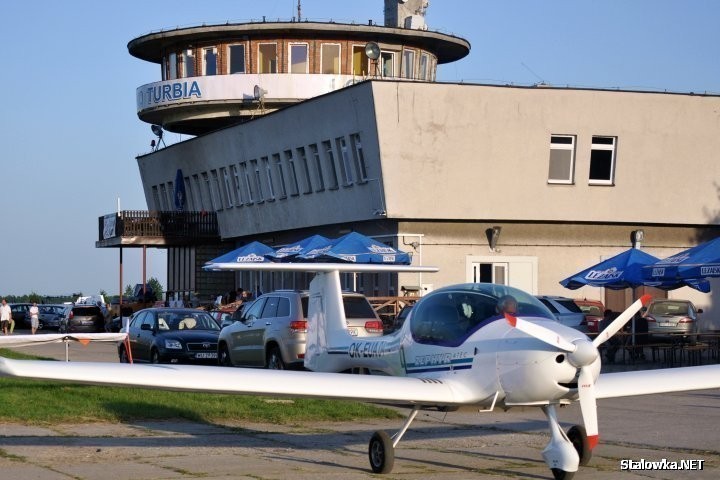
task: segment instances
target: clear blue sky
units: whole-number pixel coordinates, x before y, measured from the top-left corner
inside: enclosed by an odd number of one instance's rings
[[[0,115],[0,201],[2,216],[0,248],[0,295],[36,292],[40,294],[118,292],[118,250],[95,248],[98,217],[116,210],[118,196],[123,209],[146,209],[135,157],[148,151],[152,136],[149,126],[136,118],[135,90],[139,85],[160,80],[160,68],[129,56],[126,45],[133,37],[164,28],[266,18],[287,20],[296,14],[297,0],[196,0],[54,1],[6,2],[0,22],[0,43],[3,47],[2,78],[3,103]],[[541,81],[556,85],[653,89],[720,93],[720,2],[715,0],[608,0],[604,1],[470,0],[431,0],[427,20],[430,28],[467,38],[473,47],[467,59],[440,68],[438,78],[443,81],[531,84]],[[383,0],[302,0],[304,19],[382,23]],[[124,249],[124,285],[141,282],[141,251]],[[164,252],[150,249],[147,276],[155,276],[166,286]],[[177,135],[168,135],[168,141],[178,141]]]

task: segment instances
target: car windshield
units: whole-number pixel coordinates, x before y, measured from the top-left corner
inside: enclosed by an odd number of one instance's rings
[[[569,299],[556,298],[555,301],[568,310],[575,313],[582,313],[582,311],[573,300]]]
[[[158,312],[158,330],[162,331],[189,330],[211,330],[216,331],[220,329],[216,321],[208,314],[204,312],[196,312]]]
[[[673,316],[686,315],[688,314],[689,305],[684,302],[657,302],[659,303],[654,303],[649,307],[648,312],[655,315]]]

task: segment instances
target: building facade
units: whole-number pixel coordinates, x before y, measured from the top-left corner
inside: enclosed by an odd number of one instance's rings
[[[428,2],[385,0],[385,25],[345,25],[310,22],[264,22],[196,27],[152,33],[131,41],[128,47],[133,56],[159,64],[162,80],[137,88],[138,118],[170,130],[199,136],[137,158],[149,211],[173,211],[179,186],[183,187],[186,211],[215,214],[218,239],[167,245],[169,292],[208,291],[218,293],[239,287],[263,290],[307,287],[308,275],[201,272],[205,260],[254,240],[278,247],[317,233],[333,238],[355,230],[413,254],[413,263],[441,267],[438,274],[346,275],[345,286],[372,296],[422,292],[460,282],[503,282],[536,293],[601,299],[616,310],[631,302],[633,292],[607,292],[589,287],[573,293],[560,286],[559,280],[626,249],[642,230],[642,248],[662,258],[720,234],[720,114],[720,96],[589,89],[435,83],[436,66],[467,56],[471,46],[461,38],[428,31],[423,19]],[[701,294],[684,287],[668,295],[692,299],[712,316],[714,294]]]

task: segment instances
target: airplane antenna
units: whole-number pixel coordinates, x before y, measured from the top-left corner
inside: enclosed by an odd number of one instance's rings
[[[520,62],[523,67],[525,68],[533,75],[539,80],[535,85],[548,85],[544,80],[543,78],[542,78],[535,72],[523,62]]]

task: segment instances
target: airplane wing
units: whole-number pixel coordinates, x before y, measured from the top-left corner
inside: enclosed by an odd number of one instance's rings
[[[53,334],[31,335],[20,335],[0,336],[0,347],[19,346],[27,346],[48,343],[57,343],[65,341],[76,341],[85,344],[89,342],[115,342],[125,340],[127,333],[73,333],[71,334]]]
[[[122,386],[196,392],[338,399],[383,403],[414,405],[442,405],[447,406],[474,403],[480,401],[460,382],[451,380],[425,379],[410,377],[399,377],[294,371],[284,371],[186,365],[147,365],[93,362],[62,362],[27,360],[13,360],[0,357],[0,376],[20,377],[88,384]]]
[[[595,385],[596,398],[608,398],[683,391],[720,388],[720,365],[708,365],[702,366],[662,369],[601,374]]]

